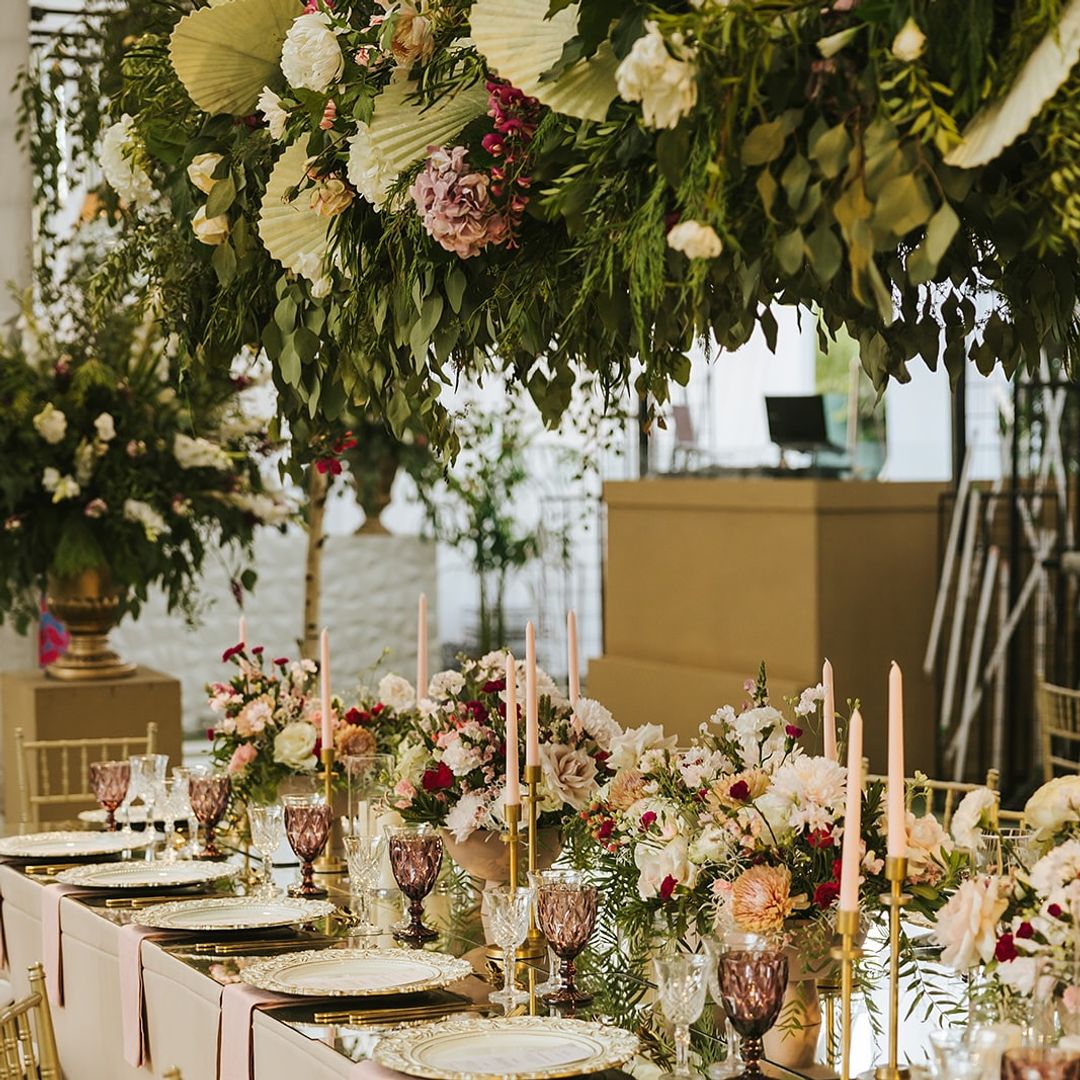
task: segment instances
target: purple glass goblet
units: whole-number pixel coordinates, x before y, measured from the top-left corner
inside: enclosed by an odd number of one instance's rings
[[[535,889],[537,924],[561,962],[561,988],[542,996],[546,1003],[571,1009],[592,1002],[593,995],[577,988],[575,960],[594,930],[598,908],[598,892],[580,872],[571,870],[549,870],[530,873],[530,882]]]
[[[740,1079],[762,1077],[759,1062],[763,1054],[762,1037],[775,1023],[781,1010],[788,980],[788,960],[784,951],[768,948],[742,948],[725,951],[719,958],[718,980],[721,999],[725,1012],[741,1039],[741,1055],[746,1067]]]
[[[401,826],[390,830],[388,849],[391,868],[398,886],[409,901],[409,924],[394,931],[394,938],[418,946],[436,938],[439,934],[423,924],[423,900],[435,885],[441,866],[443,854],[443,842],[437,831],[427,824]]]
[[[1080,1080],[1080,1052],[1060,1048],[1038,1047],[1025,1047],[1004,1051],[1001,1061],[1001,1080]]]
[[[115,811],[122,803],[127,793],[130,780],[130,764],[126,761],[113,760],[90,763],[88,771],[90,787],[97,802],[106,812],[106,824],[108,831],[116,831],[118,827],[115,817]]]
[[[208,767],[192,768],[189,780],[189,799],[193,813],[205,830],[205,839],[203,849],[197,856],[201,859],[221,858],[222,854],[215,842],[215,832],[228,807],[232,791],[231,780],[228,773]]]
[[[290,895],[308,898],[327,896],[327,890],[315,884],[313,878],[313,864],[323,850],[330,835],[333,818],[333,809],[320,795],[307,796],[285,796],[283,800],[286,835],[293,850],[301,862],[301,881],[289,887]]]

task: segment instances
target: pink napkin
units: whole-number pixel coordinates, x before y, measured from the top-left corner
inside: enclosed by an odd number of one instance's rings
[[[160,931],[130,924],[120,927],[118,950],[123,1053],[128,1064],[136,1068],[142,1067],[147,1056],[141,950],[144,940],[168,936]]]
[[[50,1003],[63,1007],[64,1001],[60,912],[62,898],[67,895],[86,892],[73,886],[57,883],[51,883],[43,886],[41,894],[42,959]]]
[[[252,1035],[253,1013],[256,1008],[297,1003],[296,997],[264,991],[242,983],[224,985],[221,997],[218,1072],[218,1080],[253,1080],[253,1040]]]

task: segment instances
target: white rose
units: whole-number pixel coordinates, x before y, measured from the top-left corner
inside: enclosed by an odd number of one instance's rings
[[[192,230],[199,241],[209,246],[218,246],[226,240],[230,230],[228,215],[220,215],[207,219],[205,206],[200,206],[192,218]]]
[[[369,132],[368,124],[358,122],[356,134],[350,139],[347,166],[348,179],[364,198],[378,211],[382,208],[397,175],[396,171],[381,158]]]
[[[226,472],[231,466],[231,461],[226,451],[216,444],[200,437],[194,438],[178,432],[174,437],[173,454],[181,469],[207,468]]]
[[[47,403],[41,411],[33,417],[32,423],[36,431],[47,443],[54,445],[62,441],[66,433],[67,425],[67,419],[65,414],[51,403]]]
[[[666,42],[655,22],[645,21],[645,34],[635,41],[629,53],[621,62],[616,71],[616,83],[619,94],[625,101],[641,101],[644,123],[651,128],[674,128],[683,116],[693,109],[697,101],[696,69],[693,61],[696,55],[696,49],[685,46],[681,35],[675,34]]]
[[[321,93],[340,76],[344,66],[344,59],[336,35],[330,26],[330,17],[322,11],[301,15],[295,19],[285,39],[281,59],[281,69],[290,85]]]
[[[687,840],[682,836],[678,836],[662,847],[656,847],[650,844],[640,844],[635,847],[634,854],[635,864],[639,872],[638,891],[641,899],[648,900],[660,895],[668,879],[673,879],[675,884],[692,888],[696,880],[696,867],[689,861]]]
[[[891,52],[898,60],[909,63],[913,62],[921,56],[925,48],[926,38],[916,21],[910,16],[895,37],[891,47]]]
[[[264,87],[256,104],[256,108],[263,116],[268,125],[269,133],[274,140],[280,140],[284,134],[288,113],[281,105],[281,98],[268,87]]]
[[[101,414],[95,419],[94,424],[97,439],[101,442],[110,442],[115,436],[115,426],[113,417],[107,412]]]
[[[953,838],[959,846],[975,851],[978,847],[983,829],[992,824],[993,812],[997,804],[997,795],[988,788],[982,787],[968,792],[960,802],[951,820],[950,829]]]
[[[614,719],[612,713],[598,701],[582,697],[578,701],[575,713],[585,732],[597,743],[601,750],[608,750],[612,741],[622,733],[622,728]]]
[[[670,229],[667,235],[667,244],[674,250],[681,252],[691,259],[714,258],[721,254],[723,247],[721,240],[712,227],[694,220],[680,221]]]
[[[1007,901],[1001,894],[1001,879],[981,877],[963,882],[938,914],[933,936],[943,947],[941,958],[943,963],[957,970],[966,970],[980,963],[987,963],[993,958],[997,937],[998,923],[1007,906]]]
[[[656,749],[674,750],[677,744],[677,736],[665,737],[664,730],[660,725],[648,724],[633,729],[629,729],[617,736],[611,741],[608,767],[615,770],[637,766],[639,760],[647,750]]]
[[[417,697],[416,691],[410,682],[404,677],[391,673],[383,677],[378,684],[377,692],[378,700],[395,711],[399,712],[409,710],[415,705]]]
[[[142,526],[147,540],[153,544],[163,535],[169,534],[170,530],[163,517],[145,502],[139,500],[129,499],[124,501],[123,510],[123,517],[127,520]]]
[[[690,844],[688,854],[690,861],[696,865],[702,865],[708,863],[721,864],[727,859],[735,844],[734,837],[719,825],[712,824],[707,826]]]
[[[424,746],[406,739],[399,745],[396,768],[396,776],[401,779],[408,779],[419,775],[428,760],[428,753]]]
[[[1025,806],[1024,817],[1028,826],[1038,831],[1044,840],[1067,825],[1080,821],[1080,774],[1055,778],[1036,790]]]
[[[125,112],[121,119],[106,129],[102,136],[101,165],[105,179],[121,198],[137,207],[146,206],[151,202],[154,192],[149,176],[138,162],[137,157],[141,146],[134,128],[133,118]]]
[[[435,701],[443,701],[460,693],[464,686],[464,678],[461,673],[453,670],[446,670],[437,673],[431,677],[428,690],[428,697]]]
[[[217,182],[213,175],[219,164],[223,159],[223,155],[215,153],[203,153],[195,156],[187,168],[187,174],[192,184],[203,193],[209,194]]]
[[[578,811],[588,804],[597,788],[595,762],[584,750],[574,749],[566,745],[545,743],[540,746],[541,764],[546,784],[553,794],[557,796],[562,804],[568,805]]]
[[[317,739],[317,732],[315,726],[305,721],[294,721],[285,725],[275,737],[273,747],[273,760],[290,768],[307,771],[315,768],[317,761],[314,750]]]

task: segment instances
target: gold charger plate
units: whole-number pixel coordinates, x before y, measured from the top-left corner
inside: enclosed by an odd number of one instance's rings
[[[369,947],[298,952],[261,961],[245,968],[243,975],[244,981],[258,988],[284,994],[326,997],[360,997],[412,993],[442,988],[469,976],[474,971],[468,961],[441,953],[423,950]]]
[[[308,922],[336,912],[335,905],[327,901],[286,898],[263,901],[248,897],[218,897],[167,902],[136,913],[131,920],[139,925],[155,929],[208,933],[244,930],[257,930],[286,927]]]
[[[89,864],[65,870],[56,875],[56,881],[85,888],[154,890],[203,886],[234,878],[239,872],[239,867],[216,862],[195,860],[187,861],[178,860],[172,863],[161,861],[149,863],[144,861]]]
[[[128,834],[122,832],[68,831],[52,831],[7,837],[0,840],[0,857],[32,861],[97,857],[121,854],[126,851],[143,849],[155,843],[160,837],[152,831]]]
[[[372,1058],[380,1065],[429,1080],[548,1080],[596,1072],[622,1065],[637,1053],[640,1041],[634,1034],[617,1027],[566,1018],[521,1016],[486,1019],[455,1019],[389,1034],[378,1042]]]

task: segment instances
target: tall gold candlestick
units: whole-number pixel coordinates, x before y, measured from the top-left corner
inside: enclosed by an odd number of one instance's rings
[[[529,813],[528,817],[527,842],[528,871],[531,875],[538,870],[538,840],[539,788],[542,772],[540,765],[526,765],[524,772],[528,793]],[[523,950],[523,955],[533,959],[546,956],[547,946],[546,940],[536,924],[535,909],[530,914],[530,928]]]
[[[508,856],[509,862],[508,869],[509,883],[511,891],[516,891],[519,881],[519,826],[521,811],[521,804],[507,804],[505,808],[505,816],[508,827]]]
[[[340,874],[344,871],[345,865],[340,859],[333,855],[333,846],[336,822],[333,812],[333,772],[335,761],[335,750],[333,746],[323,746],[321,752],[321,758],[323,765],[324,792],[326,804],[331,808],[331,826],[323,852],[313,864],[314,873],[327,875]]]
[[[859,911],[839,910],[836,917],[836,930],[840,941],[832,952],[832,956],[840,962],[841,968],[841,1061],[840,1080],[851,1080],[850,1065],[852,998],[853,990],[853,962],[861,955],[861,951],[855,944],[855,939],[859,926]]]
[[[889,921],[890,933],[890,981],[888,1058],[887,1063],[878,1066],[875,1070],[876,1080],[906,1080],[910,1075],[910,1069],[900,1067],[898,1062],[900,931],[900,910],[912,899],[901,891],[907,874],[907,859],[903,857],[890,857],[886,858],[885,875],[890,884],[890,893],[882,895],[881,902],[890,909]]]

